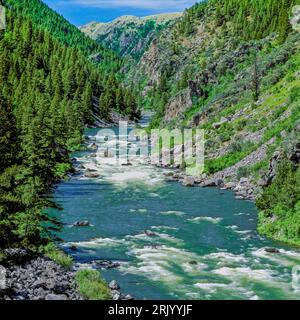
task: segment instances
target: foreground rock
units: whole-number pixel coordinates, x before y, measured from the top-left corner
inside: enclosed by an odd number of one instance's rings
[[[6,280],[5,287],[0,288],[0,299],[11,300],[82,300],[76,290],[75,280],[74,282],[75,273],[66,270],[54,262],[43,256],[39,256],[19,266],[6,267]]]

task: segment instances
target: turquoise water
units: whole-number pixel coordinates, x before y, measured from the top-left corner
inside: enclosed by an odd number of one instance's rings
[[[59,235],[64,241],[63,248],[73,256],[78,266],[89,267],[90,260],[105,259],[120,262],[120,268],[100,271],[107,281],[114,279],[119,282],[124,293],[129,293],[137,299],[300,299],[300,293],[292,282],[292,268],[300,264],[300,252],[260,237],[256,232],[257,218],[257,210],[252,202],[236,200],[232,192],[215,189],[187,188],[176,182],[167,182],[161,169],[156,168],[137,158],[129,168],[114,164],[110,159],[92,158],[90,152],[83,152],[75,155],[84,166],[98,171],[101,176],[96,179],[88,179],[79,174],[67,182],[59,183],[55,193],[55,199],[64,209],[56,213],[65,226]],[[76,220],[89,220],[92,227],[82,228],[71,227]],[[275,247],[281,250],[279,254],[265,253],[264,247]],[[152,230],[157,236],[151,237],[145,235],[144,230]],[[92,136],[97,135],[97,130],[91,130],[87,133]],[[79,250],[73,251],[69,248],[75,244]],[[98,150],[105,150],[105,145]]]

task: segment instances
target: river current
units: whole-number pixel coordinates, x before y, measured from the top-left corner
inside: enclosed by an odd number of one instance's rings
[[[254,203],[235,199],[233,192],[220,190],[213,188],[187,188],[176,182],[169,182],[164,175],[165,170],[150,165],[139,158],[132,162],[132,166],[117,165],[108,158],[93,158],[92,151],[74,154],[80,164],[100,174],[99,178],[86,178],[83,173],[74,176],[71,180],[58,184],[54,195],[55,201],[64,209],[54,213],[65,225],[59,236],[64,240],[63,247],[73,257],[78,267],[91,267],[90,261],[105,259],[120,263],[120,268],[101,270],[102,276],[108,281],[115,279],[120,285],[123,293],[129,293],[137,299],[300,299],[300,284],[296,270],[300,262],[300,252],[259,236],[256,231],[257,221],[257,210]],[[99,143],[99,129],[89,129],[86,133],[103,152],[111,142]],[[91,227],[73,227],[74,221],[89,220]],[[279,248],[279,253],[266,253],[265,247]],[[145,230],[153,231],[153,236],[146,235]],[[76,246],[77,250],[71,250],[72,246]]]

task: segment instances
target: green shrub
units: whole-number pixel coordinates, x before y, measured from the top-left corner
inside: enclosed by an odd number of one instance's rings
[[[259,218],[259,225],[258,229],[260,233],[267,236],[287,243],[300,245],[300,167],[296,170],[291,163],[285,158],[279,165],[277,171],[277,177],[271,185],[264,189],[262,195],[257,200],[257,206],[260,211]]]
[[[248,177],[250,174],[251,173],[249,168],[248,168],[244,166],[240,167],[239,167],[237,171],[237,179],[239,180],[244,177]]]
[[[40,248],[39,252],[43,254],[63,267],[68,269],[72,267],[73,261],[72,257],[69,256],[59,249],[52,243],[48,244],[48,245],[40,247]]]
[[[78,286],[80,295],[86,299],[91,300],[107,300],[111,299],[111,293],[105,281],[101,279],[100,274],[98,271],[92,270],[79,270],[76,275],[75,279],[76,283]]]
[[[300,100],[300,87],[298,86],[296,86],[292,88],[290,92],[290,100],[292,104],[294,102]]]
[[[252,143],[244,143],[243,142],[242,147],[241,151],[231,152],[222,156],[218,158],[213,159],[209,159],[205,161],[205,167],[204,172],[210,174],[215,173],[224,169],[230,167],[234,165],[243,159],[247,156],[257,148],[257,145],[256,145]]]
[[[54,173],[55,177],[59,179],[63,179],[70,170],[71,170],[72,166],[70,163],[59,163],[55,166],[54,171],[55,171]]]

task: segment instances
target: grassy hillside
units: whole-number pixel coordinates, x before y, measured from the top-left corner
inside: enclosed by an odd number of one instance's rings
[[[143,56],[138,66],[131,70],[130,77],[134,78],[141,91],[144,105],[157,111],[151,127],[187,127],[202,128],[206,130],[206,158],[204,174],[199,174],[192,158],[186,164],[196,177],[204,183],[211,182],[225,186],[231,184],[241,189],[240,179],[246,180],[249,185],[248,198],[257,198],[262,194],[258,201],[260,212],[260,232],[277,239],[292,243],[300,243],[299,186],[292,181],[297,181],[299,129],[300,84],[299,80],[300,60],[299,42],[300,38],[298,27],[290,23],[293,7],[300,4],[299,0],[282,0],[278,1],[248,0],[211,0],[196,5],[185,12],[184,17],[170,29],[165,31]],[[280,157],[275,158],[278,168],[286,157],[292,166],[285,170],[291,173],[288,182],[278,174],[264,182],[265,176],[270,175],[270,161],[275,151],[280,152]],[[280,193],[285,189],[285,198]],[[287,203],[286,199],[294,199]],[[285,188],[288,183],[289,189]]]

